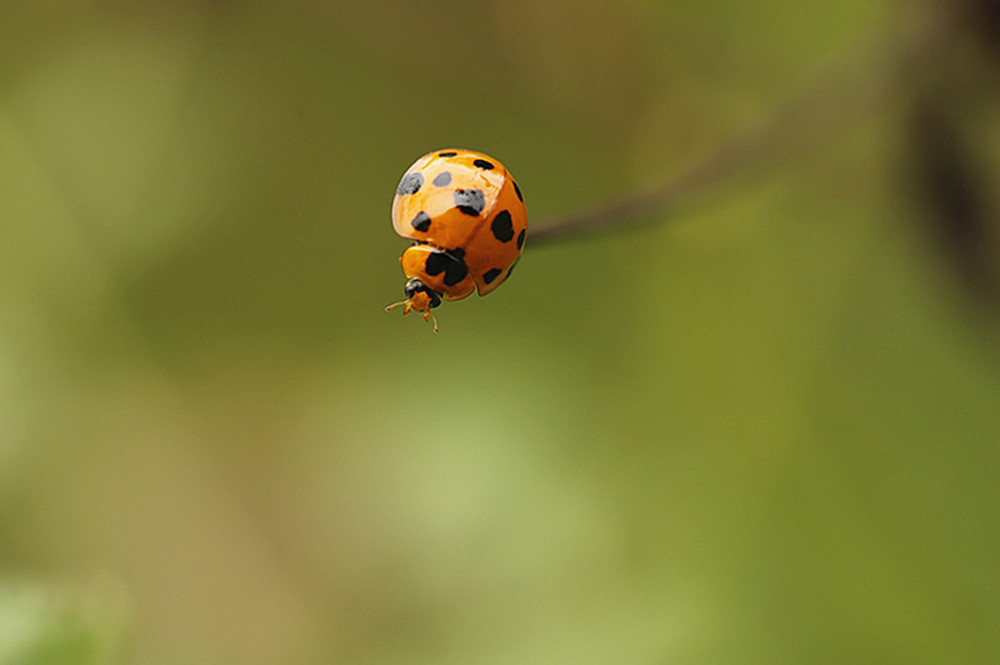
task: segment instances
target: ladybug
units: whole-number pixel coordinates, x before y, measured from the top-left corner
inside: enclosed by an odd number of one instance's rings
[[[443,300],[461,300],[477,289],[480,296],[485,296],[505,281],[523,249],[526,237],[526,211],[521,191],[511,175],[499,161],[481,153],[459,149],[445,149],[424,155],[407,170],[397,188],[392,207],[392,223],[397,234],[414,241],[399,259],[408,280],[405,289],[406,300],[390,305],[387,311],[402,304],[404,316],[412,310],[422,313],[425,321],[433,318],[430,310],[439,306]],[[434,330],[439,330],[434,318]]]

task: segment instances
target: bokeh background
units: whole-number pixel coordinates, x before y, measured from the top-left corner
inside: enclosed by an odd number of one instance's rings
[[[676,173],[727,137],[754,127],[828,65],[896,37],[926,5],[896,1],[770,2],[591,0],[428,1],[218,0],[15,0],[0,7],[0,664],[350,663],[354,664],[995,663],[1000,657],[1000,360],[995,312],[1000,109],[990,35],[966,32],[856,120],[770,172],[757,171],[684,213],[631,231],[528,246],[514,277],[491,296],[443,305],[440,332],[382,307],[403,297],[397,258],[407,243],[392,232],[388,211],[398,178],[418,155],[442,147],[470,147],[498,157],[519,178],[532,222],[608,201]]]

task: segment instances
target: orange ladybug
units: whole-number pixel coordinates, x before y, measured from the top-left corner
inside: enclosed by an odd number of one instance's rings
[[[422,313],[425,321],[434,318],[430,310],[440,305],[443,300],[457,300],[467,297],[476,289],[481,297],[503,284],[523,249],[526,237],[526,211],[521,191],[511,175],[499,161],[481,153],[459,149],[448,149],[433,152],[421,157],[406,171],[397,188],[392,207],[392,223],[397,234],[414,241],[399,259],[408,280],[405,289],[406,300],[390,305],[386,311],[403,304],[405,315],[412,310]],[[435,318],[434,331],[438,330]]]

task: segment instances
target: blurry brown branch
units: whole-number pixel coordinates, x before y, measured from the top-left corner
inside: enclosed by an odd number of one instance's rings
[[[640,222],[662,222],[675,216],[721,186],[758,176],[804,150],[823,143],[919,80],[921,71],[941,48],[954,23],[948,13],[929,12],[918,25],[899,25],[892,34],[865,48],[855,48],[847,58],[815,76],[807,87],[776,108],[762,124],[723,142],[660,183],[597,207],[542,221],[530,231],[529,246],[558,241],[585,234],[629,228]]]
[[[1000,100],[1000,0],[961,0],[958,18],[966,41],[951,44],[947,57],[939,58],[934,67],[926,72],[906,117],[907,138],[905,160],[911,177],[918,209],[934,246],[970,302],[980,306],[975,312],[991,312],[995,331],[995,318],[1000,312],[1000,204],[994,193],[997,180],[997,161],[990,153],[988,136],[997,130],[996,113]]]
[[[950,90],[945,91],[930,89],[914,106],[909,119],[909,162],[924,217],[935,244],[966,292],[977,300],[993,307],[1000,301],[1000,261],[995,214],[990,205],[989,187],[983,176],[984,170],[950,100],[958,95]]]

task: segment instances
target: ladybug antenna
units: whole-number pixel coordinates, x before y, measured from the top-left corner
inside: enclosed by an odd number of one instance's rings
[[[412,309],[412,306],[408,300],[404,300],[392,304],[386,307],[385,311],[390,311],[395,308],[402,305],[404,308],[403,314],[408,315]],[[424,322],[433,321],[433,329],[435,333],[439,333],[439,329],[436,317],[428,310],[423,313]]]
[[[404,309],[404,315],[408,314],[410,310],[409,301],[409,299],[397,302],[390,305],[385,308],[385,311],[388,312],[397,307],[403,305],[407,305]]]

